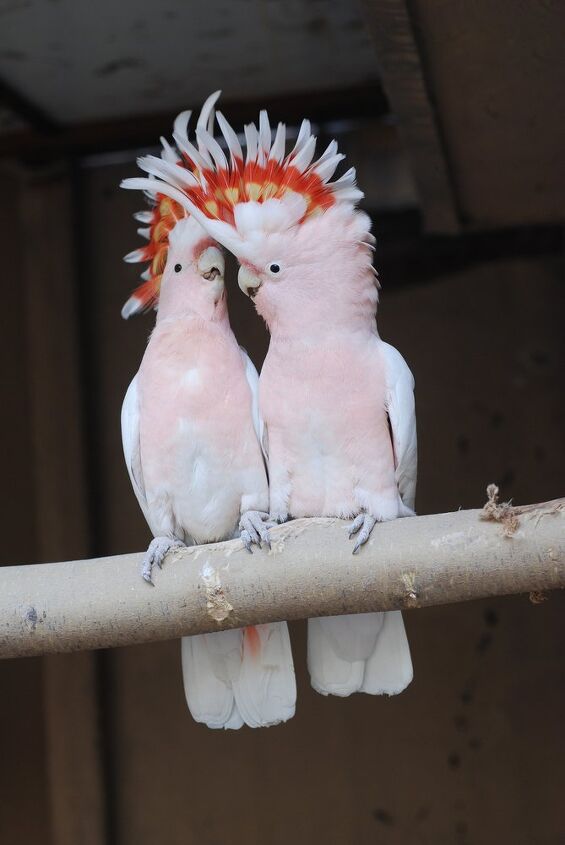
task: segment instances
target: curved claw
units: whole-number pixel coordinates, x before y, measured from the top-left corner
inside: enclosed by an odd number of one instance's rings
[[[144,580],[152,586],[155,586],[152,576],[153,567],[157,565],[161,570],[164,559],[170,550],[174,548],[184,547],[184,543],[177,539],[172,539],[168,537],[155,537],[151,542],[143,558],[141,574]]]
[[[349,528],[349,537],[351,538],[354,534],[358,534],[352,553],[357,554],[361,546],[365,544],[369,538],[376,522],[376,518],[366,513],[362,513],[357,516]]]
[[[261,547],[263,541],[270,550],[270,540],[268,532],[270,525],[268,514],[260,511],[248,511],[241,516],[239,524],[240,537],[247,551],[252,552],[252,543]]]
[[[348,528],[349,538],[351,539],[361,528],[364,522],[365,514],[362,513],[357,515],[354,520]]]
[[[146,582],[152,586],[155,586],[151,573],[152,565],[144,562],[141,573],[143,578]]]
[[[246,529],[242,529],[240,534],[240,538],[242,541],[247,551],[251,554],[253,554],[252,545],[252,539],[250,533]]]

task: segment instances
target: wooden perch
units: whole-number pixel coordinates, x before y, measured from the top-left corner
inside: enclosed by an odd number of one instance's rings
[[[369,543],[353,557],[344,522],[336,519],[302,519],[274,528],[272,551],[260,550],[249,556],[239,540],[183,549],[170,554],[162,571],[156,572],[154,588],[141,579],[139,554],[47,564],[0,568],[0,657],[13,657],[127,645],[172,638],[271,621],[381,610],[417,608],[508,594],[541,592],[565,587],[565,499],[520,508],[497,504],[496,491],[490,490],[490,501],[484,509],[417,517],[376,525]]]

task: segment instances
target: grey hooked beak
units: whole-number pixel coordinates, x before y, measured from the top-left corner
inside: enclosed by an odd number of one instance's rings
[[[249,268],[245,265],[241,265],[238,274],[238,283],[240,288],[244,293],[252,298],[254,298],[262,283],[261,279]]]

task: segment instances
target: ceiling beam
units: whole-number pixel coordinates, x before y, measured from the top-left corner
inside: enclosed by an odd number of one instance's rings
[[[0,156],[16,157],[30,163],[41,163],[67,155],[82,155],[156,144],[160,135],[170,135],[177,111],[108,121],[97,121],[59,128],[48,136],[36,126],[35,131],[17,132],[0,135]],[[305,116],[318,123],[336,119],[359,118],[375,118],[389,112],[388,100],[379,84],[374,83],[345,89],[303,93],[235,102],[227,100],[222,103],[222,110],[228,119],[238,126],[258,118],[259,110],[268,106],[269,115],[272,121],[282,120],[288,123],[297,123]],[[180,104],[178,108],[186,108],[188,104]]]
[[[407,146],[417,187],[422,201],[427,229],[434,232],[456,232],[460,227],[460,216],[452,177],[432,92],[426,78],[424,62],[417,41],[414,24],[404,0],[362,0],[366,21],[375,42],[381,77],[393,111],[399,117],[401,133]]]
[[[23,95],[9,84],[4,79],[0,78],[0,106],[11,112],[18,118],[31,127],[32,131],[40,135],[51,135],[58,132],[60,128],[59,124],[48,115],[45,111]]]

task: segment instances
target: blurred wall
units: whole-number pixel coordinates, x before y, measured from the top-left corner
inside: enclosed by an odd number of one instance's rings
[[[265,731],[214,733],[192,722],[183,699],[178,642],[101,652],[93,686],[61,699],[72,713],[94,696],[97,709],[74,725],[94,738],[95,752],[59,761],[58,776],[68,784],[85,768],[101,767],[102,823],[88,840],[119,845],[250,843],[372,843],[556,845],[564,836],[561,816],[564,682],[562,638],[563,595],[534,607],[525,596],[406,613],[416,673],[413,685],[398,699],[323,699],[310,689],[305,669],[305,626],[291,626],[299,687],[298,714],[290,724]],[[424,513],[482,505],[487,483],[497,479],[504,495],[524,503],[563,495],[565,401],[562,376],[565,363],[563,263],[556,257],[485,263],[411,287],[397,287],[395,278],[383,278],[379,323],[382,336],[403,352],[416,376],[420,448],[419,512]],[[116,188],[128,169],[124,165],[83,169],[76,185],[78,202],[67,236],[80,239],[74,268],[81,287],[73,307],[80,333],[76,367],[83,416],[77,418],[84,450],[86,495],[88,548],[101,555],[142,549],[149,537],[130,487],[121,452],[118,414],[124,392],[139,363],[152,322],[150,316],[122,323],[119,309],[136,281],[136,269],[122,264],[121,257],[138,243],[131,213],[139,208],[139,198]],[[61,804],[47,782],[50,761],[70,730],[46,715],[45,660],[0,664],[0,724],[3,732],[0,787],[11,803],[0,810],[0,843],[11,845],[30,835],[59,844],[68,833]],[[32,383],[23,340],[31,315],[16,286],[7,289],[13,303],[5,340],[15,360],[3,364],[14,414],[3,417],[4,438],[13,443],[9,541],[4,550],[4,563],[35,559],[38,547],[26,527],[30,455],[26,418],[27,386]],[[249,302],[238,291],[231,275],[231,308],[239,338],[259,362],[266,347],[265,333]],[[59,405],[64,386],[53,376],[53,409]],[[55,312],[45,317],[61,332],[68,331]],[[78,792],[93,797],[98,775]]]

